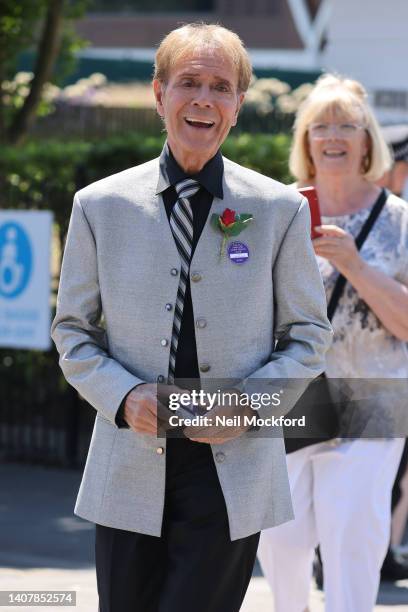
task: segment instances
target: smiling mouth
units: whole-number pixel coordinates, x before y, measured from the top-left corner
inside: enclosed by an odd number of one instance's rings
[[[322,153],[327,157],[332,158],[340,158],[345,156],[347,152],[343,151],[337,151],[327,150]]]
[[[187,117],[186,116],[185,120],[187,124],[193,127],[203,129],[209,129],[215,125],[215,122],[210,120],[198,119]]]

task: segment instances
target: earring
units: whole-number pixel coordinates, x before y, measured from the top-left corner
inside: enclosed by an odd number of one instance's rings
[[[370,154],[367,153],[362,159],[361,170],[362,174],[363,174],[367,173],[370,167],[371,163],[371,158]]]

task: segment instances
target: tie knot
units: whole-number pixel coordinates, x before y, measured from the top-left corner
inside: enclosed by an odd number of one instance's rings
[[[175,186],[176,191],[179,198],[187,198],[191,197],[197,193],[200,188],[200,184],[194,179],[189,178],[182,181],[178,182]]]

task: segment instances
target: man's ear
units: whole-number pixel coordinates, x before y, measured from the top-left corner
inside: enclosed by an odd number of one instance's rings
[[[164,91],[164,84],[160,81],[158,79],[154,79],[153,82],[153,90],[156,102],[156,109],[159,115],[163,118],[164,116],[163,95]]]
[[[245,93],[243,92],[242,91],[239,95],[234,117],[233,121],[231,125],[234,126],[236,125],[240,109],[243,103],[245,97]]]

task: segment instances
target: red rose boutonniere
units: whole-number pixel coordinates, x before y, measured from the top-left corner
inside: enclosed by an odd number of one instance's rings
[[[238,214],[236,211],[226,208],[221,215],[213,214],[211,218],[211,224],[216,230],[221,231],[223,235],[220,252],[220,258],[222,257],[225,251],[225,247],[228,237],[239,235],[249,224],[253,220],[253,216],[250,214]]]

